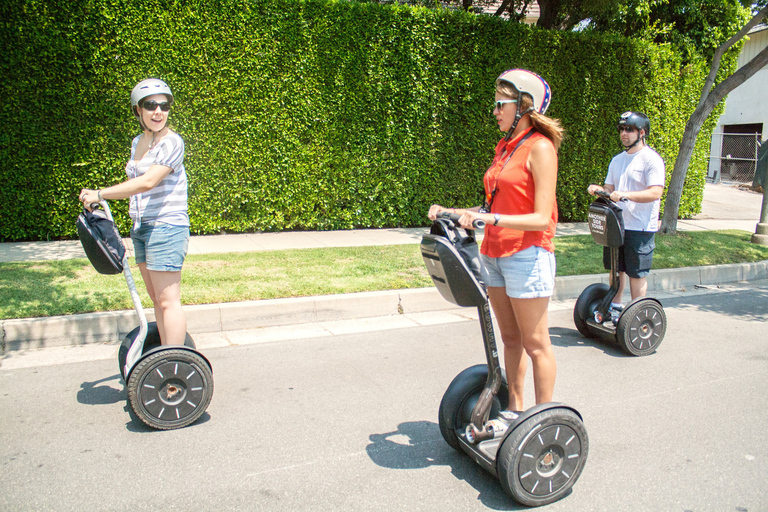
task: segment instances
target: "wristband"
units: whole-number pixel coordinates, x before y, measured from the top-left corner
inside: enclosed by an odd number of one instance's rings
[[[97,192],[97,196],[99,201],[103,201],[102,194],[101,195],[101,190],[98,190]]]

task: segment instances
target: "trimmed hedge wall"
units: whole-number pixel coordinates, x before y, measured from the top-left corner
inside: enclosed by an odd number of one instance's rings
[[[0,241],[74,238],[79,189],[103,187],[124,180],[131,138],[140,131],[129,110],[129,91],[141,78],[158,77],[168,81],[176,97],[169,124],[184,137],[190,190],[189,208],[193,233],[239,232],[426,225],[429,204],[469,206],[481,203],[482,177],[500,135],[491,112],[495,77],[509,67],[530,68],[545,77],[553,88],[553,101],[549,114],[561,119],[568,133],[560,153],[558,199],[562,220],[585,220],[589,197],[584,190],[590,182],[602,182],[611,157],[620,151],[615,125],[618,115],[628,109],[645,111],[653,121],[650,143],[664,156],[670,174],[686,120],[696,104],[707,68],[703,60],[684,65],[669,48],[629,39],[544,30],[461,12],[362,3],[288,0],[130,0],[2,0],[0,29],[2,89],[0,149],[1,203]],[[719,110],[700,134],[680,209],[682,217],[700,211],[709,139]],[[127,201],[115,201],[113,210],[121,232],[128,233]]]

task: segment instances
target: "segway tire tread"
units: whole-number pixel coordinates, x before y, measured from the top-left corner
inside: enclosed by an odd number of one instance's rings
[[[588,439],[586,430],[579,416],[570,409],[556,408],[543,411],[514,426],[512,431],[507,434],[499,450],[497,460],[498,477],[506,493],[521,504],[534,507],[550,504],[566,496],[583,471],[588,452]]]
[[[630,305],[620,316],[617,328],[616,339],[621,348],[627,353],[634,356],[645,356],[655,352],[663,340],[666,330],[667,319],[663,307],[655,299],[645,298]]]
[[[599,337],[598,333],[592,330],[586,322],[594,313],[598,302],[605,298],[610,290],[609,285],[602,283],[595,283],[585,288],[578,298],[574,308],[573,317],[574,323],[578,331],[586,338],[594,339]]]
[[[197,421],[207,409],[213,394],[213,381],[211,369],[208,362],[200,355],[187,349],[177,349],[169,348],[148,354],[138,362],[129,377],[127,388],[130,406],[139,419],[152,428],[163,430],[182,428]]]
[[[465,369],[455,377],[447,389],[441,401],[438,415],[440,432],[445,441],[454,449],[461,452],[461,447],[456,430],[463,431],[471,421],[471,413],[486,383],[488,376],[488,367],[484,363]],[[502,384],[495,398],[490,412],[491,418],[497,417],[499,412],[507,407],[509,402],[508,389],[506,377],[502,371]]]

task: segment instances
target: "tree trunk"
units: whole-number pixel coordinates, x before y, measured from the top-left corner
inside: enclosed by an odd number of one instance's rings
[[[561,0],[538,0],[540,11],[540,16],[536,26],[548,29],[558,29],[558,20],[560,16],[561,6]]]
[[[671,177],[664,205],[664,213],[659,232],[664,233],[675,234],[676,230],[680,203],[685,179],[695,145],[698,134],[703,124],[716,105],[726,97],[728,93],[740,85],[768,64],[768,47],[765,48],[750,61],[730,76],[713,88],[714,79],[718,71],[722,55],[734,44],[746,35],[750,29],[766,16],[768,12],[767,5],[735,35],[716,50],[708,77],[705,83],[700,101],[687,123]]]

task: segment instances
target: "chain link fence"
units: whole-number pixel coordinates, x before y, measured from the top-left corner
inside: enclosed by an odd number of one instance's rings
[[[728,181],[751,184],[754,179],[761,141],[759,133],[714,133],[712,139],[708,175],[708,179],[713,182]]]

